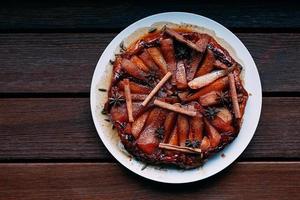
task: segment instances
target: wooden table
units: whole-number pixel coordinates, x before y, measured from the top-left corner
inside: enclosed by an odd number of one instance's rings
[[[222,4],[211,1],[173,1],[169,3],[161,1],[132,2],[94,1],[52,1],[48,3],[10,0],[0,6],[0,176],[0,199],[160,199],[300,199],[300,48],[300,6],[287,0],[279,2],[248,1],[234,2],[227,1]],[[117,33],[132,22],[148,15],[165,11],[185,11],[197,13],[211,18],[221,23],[237,34],[253,56],[259,70],[263,87],[263,107],[259,126],[251,143],[239,159],[221,173],[203,181],[182,185],[167,185],[146,180],[130,172],[119,164],[108,152],[100,140],[92,122],[89,103],[89,89],[94,68],[103,50]]]

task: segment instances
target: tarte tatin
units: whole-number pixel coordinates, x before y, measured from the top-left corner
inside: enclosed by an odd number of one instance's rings
[[[110,87],[108,91],[108,99],[105,105],[104,110],[116,130],[126,150],[136,158],[147,163],[174,165],[183,168],[194,168],[202,165],[207,158],[214,153],[220,151],[238,135],[249,93],[244,88],[240,76],[243,67],[234,60],[224,48],[210,35],[184,28],[173,28],[165,26],[161,28],[151,28],[148,33],[125,48],[124,43],[120,44],[121,50],[120,54],[116,54],[115,58],[112,62],[113,70]]]

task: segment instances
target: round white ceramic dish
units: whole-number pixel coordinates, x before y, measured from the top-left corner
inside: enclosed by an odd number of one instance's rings
[[[91,110],[94,123],[98,133],[102,141],[111,154],[124,166],[133,172],[141,176],[155,181],[167,183],[187,183],[201,180],[211,176],[219,172],[231,164],[245,149],[254,135],[260,117],[262,101],[262,95],[260,79],[257,69],[252,57],[247,49],[239,39],[229,30],[220,24],[208,18],[195,14],[179,12],[169,12],[150,16],[140,20],[132,24],[125,29],[114,38],[107,47],[101,56],[95,69],[91,85],[90,96]],[[101,111],[107,97],[105,92],[98,91],[99,88],[108,88],[112,71],[112,66],[108,64],[110,59],[114,59],[114,54],[120,43],[131,34],[138,29],[145,27],[149,27],[157,22],[169,22],[178,24],[183,23],[194,25],[213,31],[218,42],[223,43],[219,40],[223,40],[227,43],[226,48],[232,56],[242,64],[243,68],[243,72],[244,86],[250,95],[247,104],[244,116],[242,128],[237,138],[223,150],[217,154],[209,158],[207,162],[201,167],[189,170],[182,170],[174,168],[161,168],[158,166],[148,166],[144,168],[145,163],[136,160],[129,155],[123,147],[117,135],[116,131],[111,129],[111,124],[104,120],[107,116],[101,115]]]

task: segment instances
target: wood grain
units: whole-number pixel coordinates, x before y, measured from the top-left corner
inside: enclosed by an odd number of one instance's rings
[[[248,49],[254,60],[258,68],[263,88],[263,91],[270,92],[284,91],[285,92],[300,92],[300,81],[299,77],[300,71],[298,66],[297,61],[300,55],[300,34],[294,33],[273,33],[265,34],[259,33],[247,34],[243,33],[241,34],[237,34],[238,36]]]
[[[21,30],[30,30],[81,29],[116,29],[123,28],[136,21],[144,17],[161,12],[172,11],[179,11],[190,12],[202,15],[211,18],[228,27],[233,28],[300,28],[300,6],[294,1],[290,0],[284,1],[273,1],[271,2],[254,0],[238,1],[230,0],[223,4],[215,0],[207,0],[199,2],[195,0],[187,2],[176,0],[171,2],[167,2],[155,0],[149,1],[109,1],[105,0],[101,1],[96,1],[92,0],[86,1],[82,1],[76,0],[71,2],[65,0],[61,1],[55,0],[42,2],[38,1],[27,1],[25,2],[12,0],[1,4],[0,15],[0,19],[7,19],[0,21],[0,30],[10,31]]]
[[[104,49],[116,34],[76,33],[26,34],[0,34],[0,93],[68,93],[89,92],[93,72],[99,58]],[[300,50],[300,34],[296,33],[239,33],[238,36],[245,44],[254,58],[260,74],[264,92],[300,92],[300,79],[297,77],[300,72],[299,64]]]
[[[109,157],[108,153],[99,138],[93,124],[89,104],[89,99],[83,98],[51,98],[47,99],[41,98],[27,99],[0,99],[0,125],[1,141],[0,145],[2,149],[0,152],[2,160],[21,159],[41,159],[45,160],[52,159],[100,159]]]
[[[291,0],[270,2],[254,0],[239,1],[229,0],[222,4],[216,0],[192,1],[187,2],[176,0],[165,2],[156,0],[148,1],[109,1],[81,0],[23,1],[10,0],[1,4],[0,11],[0,159],[0,200],[21,199],[141,199],[246,199],[300,199],[300,136],[300,96],[299,62],[300,52],[300,5]],[[249,50],[254,59],[259,70],[265,96],[263,100],[263,108],[259,125],[252,141],[238,161],[217,175],[200,182],[182,185],[168,185],[149,181],[134,174],[116,162],[101,142],[92,121],[88,96],[93,72],[99,58],[106,47],[120,30],[137,20],[150,15],[167,11],[180,11],[191,12],[212,18],[235,32]],[[296,97],[269,97],[274,95],[291,96]]]
[[[0,78],[0,91],[9,93],[16,92],[78,92],[88,92],[90,85],[93,71],[102,52],[112,38],[111,34],[54,34],[0,34],[0,67],[1,71]]]
[[[4,162],[8,161],[27,160],[101,160],[112,160],[112,158],[100,141],[92,121],[90,111],[89,99],[85,98],[21,98],[15,99],[0,99],[0,142],[0,161]],[[296,97],[265,97],[263,100],[263,108],[260,123],[255,135],[250,144],[242,155],[242,160],[253,160],[272,159],[291,160],[300,158],[300,139],[298,135],[300,128],[300,118],[299,114],[300,110],[300,98]]]
[[[197,199],[243,199],[247,200],[258,199],[284,199],[295,200],[300,198],[300,162],[280,163],[269,163],[243,162],[241,163],[236,163],[224,171],[217,175],[203,181],[191,184],[179,185],[167,185],[149,181],[135,175],[119,165],[113,164],[97,163],[73,164],[75,163],[63,164],[58,163],[52,164],[0,164],[0,195],[1,199],[88,199],[107,199],[111,200],[128,199],[178,199],[183,200],[197,197]]]

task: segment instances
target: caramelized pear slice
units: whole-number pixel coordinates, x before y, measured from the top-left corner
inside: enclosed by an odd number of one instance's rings
[[[187,81],[189,81],[193,80],[197,70],[200,62],[201,62],[202,58],[202,56],[203,54],[198,52],[194,52],[192,57],[191,64],[190,62],[189,66],[186,70],[187,77]]]
[[[233,126],[232,125],[232,115],[228,109],[226,108],[220,108],[218,113],[215,117],[211,122],[211,123],[218,131],[223,132],[231,132],[231,134],[234,130]]]
[[[134,56],[131,57],[130,61],[138,67],[138,68],[147,73],[149,72],[149,69],[140,58],[134,55]]]
[[[215,60],[214,65],[216,68],[221,69],[226,69],[229,67],[223,63],[219,60]]]
[[[205,129],[207,133],[208,139],[209,137],[210,145],[213,149],[214,148],[218,146],[221,140],[221,136],[217,130],[212,126],[208,120],[204,118]]]
[[[150,88],[147,86],[141,85],[132,81],[130,81],[129,85],[131,92],[131,93],[144,94],[149,94],[151,92],[151,88]],[[119,82],[119,88],[120,90],[124,90],[124,80],[123,80]]]
[[[185,146],[186,140],[188,139],[189,129],[189,124],[188,119],[185,115],[179,114],[177,120],[178,131],[179,139],[179,145],[181,146]]]
[[[149,115],[149,112],[151,111],[149,111],[144,113],[132,123],[132,134],[136,139],[138,138],[140,133],[142,130]]]
[[[220,100],[220,92],[216,91],[212,91],[204,95],[199,98],[199,103],[203,106],[210,106],[218,104]]]
[[[231,69],[232,71],[232,68],[229,68],[225,70],[220,70],[214,71],[212,72],[198,77],[189,82],[188,84],[191,89],[196,89],[203,88],[203,87],[208,85],[220,78],[228,74]]]
[[[204,129],[203,117],[202,117],[199,112],[196,116],[191,118],[190,121],[189,138],[191,140],[196,140],[200,142],[202,140],[203,136],[203,127]]]
[[[186,76],[185,65],[183,61],[179,61],[177,64],[176,73],[176,84],[178,89],[182,89],[187,88],[188,84],[187,86],[187,80]]]
[[[200,149],[203,151],[207,151],[209,149],[210,145],[210,139],[209,141],[208,137],[204,136],[201,142]]]
[[[148,95],[144,94],[131,94],[133,102],[134,101],[141,101],[145,100]]]
[[[147,66],[150,70],[157,71],[158,69],[158,67],[153,60],[150,54],[149,54],[146,50],[142,52],[139,56],[139,57]]]
[[[189,95],[183,98],[184,101],[191,101],[196,100],[202,96],[212,91],[222,91],[228,87],[228,76],[221,78],[215,81],[209,85],[206,86],[202,88],[195,93],[191,95]]]
[[[168,71],[168,67],[166,62],[163,56],[160,51],[157,47],[152,47],[147,49],[148,52],[151,56],[154,61],[158,66],[159,67],[162,74],[165,75]]]
[[[168,72],[169,70],[172,74],[172,78],[171,81],[172,85],[175,85],[176,83],[175,75],[176,73],[176,61],[174,48],[173,41],[173,40],[169,38],[167,39],[161,40],[160,45],[161,43],[161,50],[164,57],[167,63],[168,67]]]
[[[171,133],[168,144],[174,145],[178,145],[179,144],[178,129],[177,124],[176,124],[172,132]]]
[[[210,72],[214,69],[215,58],[213,52],[211,50],[207,50],[206,53],[206,54],[203,61],[201,65],[196,73],[196,77],[204,75]]]
[[[118,106],[112,106],[110,111],[111,119],[114,122],[124,122],[128,120],[127,109],[126,105],[125,103]]]
[[[146,79],[146,73],[140,69],[134,64],[129,60],[125,58],[124,57],[121,64],[124,70],[130,75],[138,79],[143,80],[145,81]]]
[[[133,111],[133,116],[135,119],[139,117],[141,115],[146,111],[150,109],[152,107],[151,105],[147,106],[146,107],[142,106],[141,102],[134,102],[132,103]]]
[[[196,43],[197,47],[198,46],[201,53],[205,52],[208,44],[209,38],[207,35],[201,35],[197,42]]]
[[[166,119],[164,123],[164,136],[163,141],[165,144],[168,140],[172,131],[172,130],[174,127],[176,123],[177,119],[177,113],[173,112],[169,112],[167,115]]]
[[[141,150],[147,154],[152,154],[158,146],[160,141],[156,134],[157,129],[161,127],[164,121],[166,116],[166,112],[163,110],[158,108],[154,108],[150,113],[147,120],[146,119],[145,127],[142,132],[141,132],[139,137],[136,142],[138,146]]]

